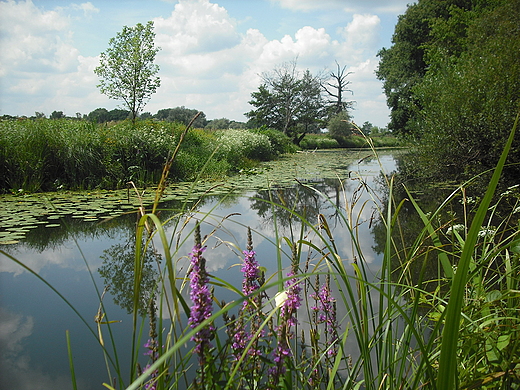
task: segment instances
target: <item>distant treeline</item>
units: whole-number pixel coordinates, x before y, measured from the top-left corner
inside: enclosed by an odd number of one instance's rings
[[[54,111],[49,115],[48,119],[82,119],[97,123],[105,123],[125,120],[131,117],[130,111],[122,109],[114,109],[109,111],[105,108],[97,108],[87,114],[76,113],[74,116],[68,116],[62,111]],[[187,108],[181,105],[180,107],[161,109],[154,115],[149,112],[144,112],[139,115],[140,120],[156,120],[179,123],[187,125],[200,110]],[[242,129],[256,127],[245,123],[224,118],[208,120],[204,112],[201,112],[193,124],[193,128],[220,129]],[[35,112],[35,115],[28,118],[30,119],[48,118],[43,112]],[[2,119],[16,119],[17,117],[3,114]]]

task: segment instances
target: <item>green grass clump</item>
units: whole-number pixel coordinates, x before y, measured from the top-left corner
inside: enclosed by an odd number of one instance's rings
[[[90,189],[99,188],[108,189],[125,188],[130,180],[140,187],[157,183],[161,177],[163,165],[178,143],[185,126],[177,123],[150,121],[139,121],[134,124],[128,121],[105,124],[96,124],[86,121],[65,119],[55,120],[46,119],[32,120],[0,120],[0,192],[19,191],[32,192],[65,189]],[[192,129],[186,135],[172,169],[170,179],[182,181],[193,180],[206,166],[204,178],[217,179],[248,166],[254,166],[256,162],[272,159],[280,153],[273,147],[268,136],[255,131],[233,130],[216,133],[199,129]]]
[[[320,149],[328,149],[339,148],[340,146],[337,140],[331,138],[327,135],[307,134],[300,143],[301,148],[309,150]]]

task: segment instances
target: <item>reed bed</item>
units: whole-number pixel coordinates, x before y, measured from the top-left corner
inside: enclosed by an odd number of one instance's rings
[[[135,124],[129,121],[101,124],[81,120],[19,119],[17,120],[0,120],[0,192],[27,192],[50,191],[65,189],[110,189],[125,188],[130,181],[141,187],[156,184],[160,179],[165,162],[175,149],[186,126],[176,123],[149,121],[139,121]],[[194,180],[205,166],[204,178],[218,179],[237,171],[254,166],[258,161],[271,159],[287,150],[290,140],[286,137],[282,140],[272,137],[272,132],[264,134],[256,130],[247,131],[213,132],[194,128],[186,136],[171,168],[170,180],[185,181]],[[218,155],[210,159],[216,150]]]
[[[424,212],[409,191],[407,200],[394,198],[394,178],[384,176],[388,196],[382,199],[359,176],[358,187],[349,198],[344,190],[341,202],[316,191],[317,197],[333,206],[341,221],[340,228],[332,228],[324,215],[311,216],[274,196],[266,202],[272,210],[274,240],[243,225],[247,240],[245,249],[232,242],[224,243],[241,256],[242,283],[238,285],[212,276],[205,265],[211,254],[207,241],[217,234],[229,216],[218,217],[211,211],[201,215],[188,208],[165,221],[159,219],[160,198],[152,211],[143,210],[137,226],[135,246],[132,350],[130,378],[123,378],[115,344],[111,338],[111,323],[101,321],[104,317],[101,292],[97,339],[105,352],[109,380],[103,385],[110,389],[372,389],[517,389],[520,385],[520,305],[520,240],[517,214],[520,196],[516,187],[497,197],[495,191],[518,124],[518,117],[487,191],[476,209],[470,209],[465,183],[456,190],[432,213]],[[383,261],[379,270],[371,270],[360,244],[359,225],[374,222],[363,217],[365,210],[377,210],[377,221],[384,226],[386,236]],[[148,314],[142,317],[142,274],[150,248],[165,257],[157,264],[160,276],[147,304]],[[405,242],[400,232],[400,212],[405,202],[411,202],[424,225],[416,234],[412,242]],[[270,241],[275,249],[277,269],[269,275],[257,260],[254,245],[255,236]],[[464,214],[444,220],[442,213],[457,196],[463,199]],[[496,218],[499,203],[515,200],[507,217]],[[275,222],[277,213],[291,215],[291,227],[283,229]],[[335,237],[340,234],[350,237],[349,248],[337,248]],[[235,298],[227,302],[222,301],[217,294],[224,289]],[[181,253],[180,248],[188,241],[194,242],[191,253]],[[150,359],[143,368],[137,362],[144,351]],[[438,273],[432,276],[425,271],[435,262]],[[359,201],[362,190],[369,194],[369,201]],[[189,268],[182,268],[180,262],[188,259]]]

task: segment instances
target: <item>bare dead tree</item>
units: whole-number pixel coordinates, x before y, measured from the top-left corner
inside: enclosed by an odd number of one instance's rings
[[[332,71],[329,75],[333,82],[326,82],[321,85],[329,98],[328,102],[331,108],[331,114],[334,115],[338,114],[343,111],[346,111],[352,107],[353,101],[344,101],[344,95],[347,91],[353,94],[353,91],[347,88],[351,82],[346,78],[353,72],[346,72],[346,65],[341,67],[336,60],[337,70],[336,72]]]

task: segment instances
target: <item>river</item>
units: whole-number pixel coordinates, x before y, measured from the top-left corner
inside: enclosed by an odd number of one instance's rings
[[[125,356],[130,356],[132,323],[128,308],[128,264],[132,261],[136,214],[130,206],[123,215],[106,220],[94,216],[81,218],[54,214],[54,223],[46,222],[25,232],[0,248],[25,266],[20,265],[4,254],[0,256],[0,388],[53,390],[72,388],[65,332],[69,333],[78,388],[82,390],[101,389],[102,383],[109,381],[103,353],[99,345],[95,318],[100,305],[100,295],[107,284],[111,286],[103,299],[105,320],[114,321],[110,326],[100,325],[106,345],[115,345],[126,376],[129,371]],[[285,209],[280,209],[273,215],[271,202],[281,202],[295,213],[306,215],[309,221],[315,221],[318,213],[326,217],[334,235],[336,245],[349,262],[353,257],[351,243],[336,205],[349,204],[358,229],[360,245],[370,269],[376,274],[381,262],[381,255],[373,251],[377,244],[371,230],[377,220],[376,206],[384,199],[380,171],[389,174],[397,168],[392,152],[382,151],[377,159],[367,150],[358,152],[332,151],[304,153],[285,159],[279,169],[276,161],[263,165],[262,169],[245,173],[225,183],[206,183],[207,196],[196,195],[185,207],[190,221],[185,228],[174,230],[172,222],[166,225],[167,236],[174,242],[184,242],[174,254],[179,272],[187,268],[187,257],[193,244],[189,233],[195,221],[203,220],[202,235],[210,235],[205,254],[208,270],[212,275],[241,287],[240,251],[246,247],[246,227],[253,229],[253,242],[259,264],[267,269],[267,275],[273,274],[277,268],[276,235],[299,239],[301,230],[296,218]],[[184,203],[174,198],[175,191],[170,189],[170,203],[165,203],[160,217],[163,221],[176,215],[172,210],[182,209]],[[215,294],[229,302],[234,297],[228,291],[216,289]],[[290,264],[290,252],[282,256],[283,268],[288,269]],[[306,186],[319,190],[322,195]],[[158,253],[164,250],[158,245]]]

